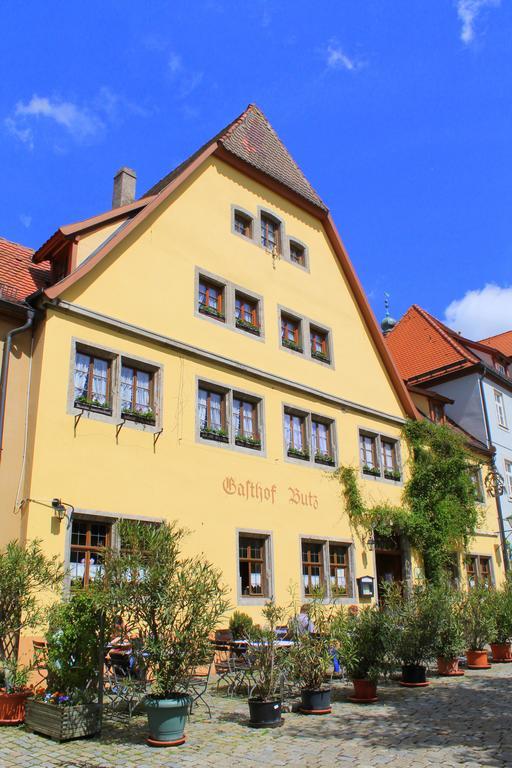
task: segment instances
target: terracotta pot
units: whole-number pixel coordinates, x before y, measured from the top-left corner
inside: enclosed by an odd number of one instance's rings
[[[353,680],[354,692],[353,696],[349,697],[350,701],[358,703],[372,703],[377,701],[377,688],[376,683],[366,679],[360,679],[356,680]]]
[[[4,691],[0,691],[0,725],[16,725],[22,723],[25,718],[25,706],[26,700],[33,692],[28,689],[17,693],[7,693]]]
[[[488,661],[488,654],[486,650],[468,650],[466,653],[467,661],[467,665],[468,669],[489,669],[491,666]]]
[[[448,659],[444,657],[438,657],[437,661],[438,667],[438,671],[439,675],[444,676],[460,676],[465,675],[463,671],[459,669],[459,662],[458,658],[454,658]]]
[[[512,662],[512,656],[511,645],[510,641],[505,643],[491,643],[492,658],[493,662]]]

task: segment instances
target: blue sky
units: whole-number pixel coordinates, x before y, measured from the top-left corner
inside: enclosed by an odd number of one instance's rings
[[[254,101],[262,108],[311,182],[329,206],[378,318],[382,317],[384,292],[391,293],[391,313],[399,317],[414,301],[474,338],[512,328],[512,45],[512,4],[507,0],[271,0],[209,0],[128,2],[119,0],[90,0],[86,3],[29,0],[1,5],[0,166],[3,170],[0,235],[37,248],[59,225],[87,217],[110,207],[113,173],[123,164],[138,171],[138,193],[143,192]]]

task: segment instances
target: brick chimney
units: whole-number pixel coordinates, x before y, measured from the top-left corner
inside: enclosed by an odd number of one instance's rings
[[[129,204],[133,202],[135,198],[136,177],[136,173],[134,170],[127,167],[122,167],[114,177],[113,195],[112,202],[112,208],[115,208]]]

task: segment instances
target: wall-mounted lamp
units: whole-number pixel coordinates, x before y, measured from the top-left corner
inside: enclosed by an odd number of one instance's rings
[[[60,521],[62,521],[66,516],[66,506],[72,506],[63,504],[59,498],[53,498],[51,504],[54,511],[54,517]]]
[[[373,551],[375,547],[375,538],[372,536],[368,538],[366,544],[367,548],[369,551]]]

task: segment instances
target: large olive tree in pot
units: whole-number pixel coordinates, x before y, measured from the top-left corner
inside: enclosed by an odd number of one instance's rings
[[[102,586],[105,609],[113,615],[122,616],[126,624],[140,633],[140,641],[153,682],[151,692],[145,699],[150,734],[148,743],[164,746],[183,743],[185,722],[190,708],[189,680],[192,669],[208,661],[211,656],[210,635],[228,608],[225,589],[222,585],[220,572],[201,556],[186,557],[181,554],[182,541],[187,532],[175,524],[153,525],[130,521],[121,521],[119,528],[121,547],[118,552],[112,550],[107,553]]]

